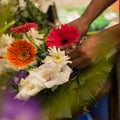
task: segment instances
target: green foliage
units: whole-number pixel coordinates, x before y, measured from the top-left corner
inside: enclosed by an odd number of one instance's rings
[[[102,60],[101,61],[94,65],[88,67],[81,71],[80,72],[79,77],[79,81],[81,85],[84,85],[87,80],[93,78],[95,76],[99,76],[104,77],[102,79],[104,80],[107,76],[108,75],[108,71],[110,71],[112,67],[112,64],[108,63],[107,62],[109,61]]]
[[[12,21],[10,22],[2,28],[0,30],[0,35],[6,32],[10,27],[14,25],[15,21]]]
[[[0,29],[4,27],[6,23],[11,21],[12,20],[13,20],[12,14],[13,16],[14,10],[13,9],[15,8],[16,4],[16,0],[9,0],[9,3],[5,5],[2,5],[0,2]]]

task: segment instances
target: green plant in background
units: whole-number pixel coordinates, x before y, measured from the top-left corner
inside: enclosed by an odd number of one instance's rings
[[[15,23],[15,21],[13,21],[13,17],[12,17],[15,11],[16,11],[16,6],[15,8],[16,4],[16,0],[8,0],[10,1],[6,0],[1,0],[0,3],[0,34],[4,33],[5,31]]]

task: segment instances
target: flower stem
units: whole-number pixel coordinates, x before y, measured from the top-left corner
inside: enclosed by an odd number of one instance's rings
[[[36,57],[36,59],[41,61],[44,60],[39,57]]]
[[[36,48],[41,50],[42,52],[46,52],[42,47],[35,44],[30,38],[27,34],[26,32],[25,35],[31,43],[33,43]]]

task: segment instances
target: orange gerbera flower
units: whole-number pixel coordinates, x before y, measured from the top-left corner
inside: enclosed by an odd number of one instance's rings
[[[20,68],[28,65],[32,63],[35,59],[35,54],[37,53],[37,49],[33,47],[35,46],[32,45],[32,43],[25,41],[27,40],[22,39],[20,40],[14,41],[8,48],[7,50],[8,52],[6,56],[8,60],[9,60],[12,65],[18,68]]]

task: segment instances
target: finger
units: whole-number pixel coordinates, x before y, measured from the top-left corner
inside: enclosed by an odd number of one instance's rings
[[[71,51],[68,55],[70,58],[70,60],[72,60],[82,55],[82,53],[78,52],[78,50],[76,48],[72,50]]]
[[[84,68],[89,66],[90,64],[91,63],[87,60],[77,66],[77,69],[80,70]]]
[[[70,55],[73,51],[75,49],[68,48],[66,50],[65,48],[65,52],[69,57]]]
[[[72,60],[71,66],[76,67],[83,63],[85,60],[86,62],[86,57],[84,56],[80,56],[82,57],[78,57]]]
[[[66,54],[70,54],[74,49],[76,49],[77,44],[76,46],[76,44],[72,44],[72,45],[67,46],[65,50]]]

